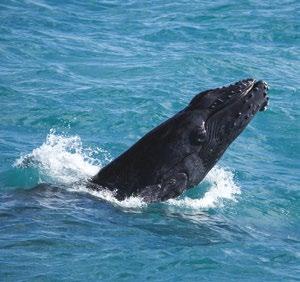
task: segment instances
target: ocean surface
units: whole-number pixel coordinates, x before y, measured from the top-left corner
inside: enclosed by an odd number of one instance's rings
[[[161,1],[85,1],[1,0],[0,8],[0,281],[300,281],[300,192],[299,188],[300,130],[300,1]],[[187,105],[194,95],[207,89],[224,85],[249,77],[266,80],[269,84],[270,107],[266,112],[258,113],[252,122],[230,147],[218,164],[199,185],[178,198],[163,203],[147,204],[137,197],[119,202],[109,193],[88,191],[81,183],[129,147],[151,129]]]

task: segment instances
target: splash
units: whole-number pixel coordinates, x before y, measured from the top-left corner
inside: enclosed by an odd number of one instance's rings
[[[31,167],[36,168],[39,174],[39,183],[45,182],[55,184],[60,184],[68,186],[71,190],[79,192],[87,193],[97,198],[107,201],[114,205],[127,209],[143,208],[148,205],[141,198],[137,197],[130,197],[122,201],[116,199],[113,192],[107,191],[94,191],[85,187],[84,182],[98,172],[103,163],[108,163],[111,159],[110,154],[99,148],[84,148],[81,140],[79,136],[68,136],[56,134],[55,130],[51,130],[47,136],[45,142],[39,147],[35,149],[30,153],[17,159],[14,165],[20,168],[24,168]],[[199,210],[213,208],[223,205],[224,200],[236,200],[235,196],[240,194],[240,189],[234,181],[234,175],[230,170],[215,166],[206,177],[204,181],[208,182],[209,188],[202,198],[192,199],[185,195],[181,198],[168,200],[163,204],[169,207],[177,207],[187,209]]]
[[[52,129],[48,135],[47,134],[46,140],[41,146],[35,149],[30,153],[17,159],[14,165],[17,167],[34,167],[38,169],[40,178],[39,182],[48,182],[58,184],[70,184],[80,180],[86,179],[96,174],[101,166],[101,163],[91,156],[99,151],[99,149],[92,150],[91,148],[84,149],[81,140],[79,136],[67,136],[59,135]]]
[[[204,180],[208,182],[210,187],[203,197],[199,199],[194,199],[187,197],[176,199],[172,199],[167,201],[166,203],[171,206],[176,206],[184,208],[193,209],[206,209],[218,207],[223,205],[224,200],[231,200],[236,201],[236,195],[241,193],[239,186],[234,182],[234,176],[232,172],[228,169],[223,168],[219,166],[215,166],[208,174]]]
[[[121,201],[117,199],[112,191],[105,190],[101,191],[98,191],[89,189],[84,185],[78,184],[80,185],[77,185],[73,186],[74,191],[85,193],[89,194],[99,199],[109,202],[113,205],[117,207],[120,207],[127,210],[134,211],[132,210],[138,211],[142,208],[147,207],[148,203],[144,202],[142,198],[136,197],[129,197]]]

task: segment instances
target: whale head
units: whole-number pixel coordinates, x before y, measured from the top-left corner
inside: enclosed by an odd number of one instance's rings
[[[225,87],[209,90],[196,95],[185,110],[194,117],[198,117],[197,125],[192,124],[191,135],[191,144],[198,148],[195,151],[201,158],[203,169],[207,173],[219,159],[227,148],[244,129],[253,118],[257,112],[266,110],[269,98],[267,95],[268,87],[267,83],[263,81],[256,81],[253,79],[246,79]]]

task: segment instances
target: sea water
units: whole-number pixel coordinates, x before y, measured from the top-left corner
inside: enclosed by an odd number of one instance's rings
[[[277,281],[300,281],[300,229],[299,148],[300,128],[299,112],[300,76],[299,1],[293,1],[109,1],[71,1],[16,0],[0,2],[0,267],[0,281]],[[212,169],[203,182],[178,198],[161,203],[148,204],[135,196],[119,202],[110,192],[97,192],[88,190],[83,183],[154,127],[187,105],[193,96],[201,91],[233,82],[248,77],[266,80],[270,86],[270,108],[257,116],[229,148],[219,163]]]

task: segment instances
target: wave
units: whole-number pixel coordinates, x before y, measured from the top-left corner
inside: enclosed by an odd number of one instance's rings
[[[116,199],[112,191],[94,191],[86,188],[84,182],[97,173],[103,165],[111,160],[110,154],[101,148],[84,148],[80,137],[76,135],[74,136],[69,136],[58,134],[52,129],[41,146],[35,149],[30,153],[20,157],[15,161],[14,166],[20,168],[37,168],[39,175],[39,183],[47,182],[54,184],[62,184],[68,186],[73,191],[88,193],[96,197],[111,203],[111,204],[125,208],[142,208],[148,206],[140,197],[130,197],[122,201]],[[185,195],[176,199],[171,199],[163,203],[170,207],[179,207],[198,210],[214,208],[222,206],[225,200],[229,200],[236,201],[236,195],[241,193],[239,186],[235,183],[233,172],[220,166],[215,166],[208,174],[204,180],[208,185],[208,190],[201,198],[192,198]],[[195,189],[202,189],[198,187]]]

